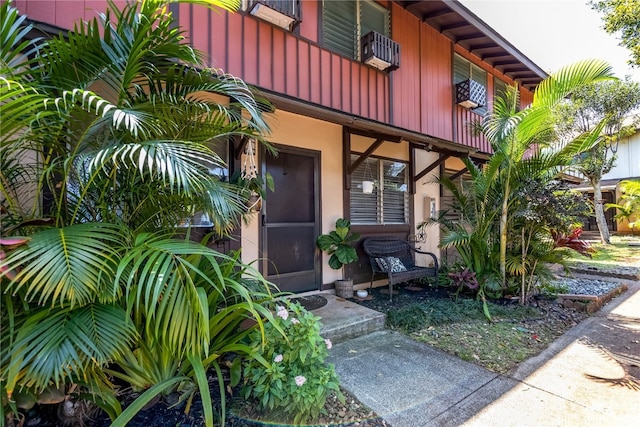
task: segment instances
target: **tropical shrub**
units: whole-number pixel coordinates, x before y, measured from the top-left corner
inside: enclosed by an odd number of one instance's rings
[[[265,340],[261,337],[259,331],[252,332],[250,339],[252,348],[264,358],[267,364],[261,363],[258,359],[249,360],[244,369],[244,385],[242,393],[245,399],[253,399],[260,408],[276,415],[280,413],[293,418],[295,424],[317,417],[325,404],[328,392],[333,390],[344,403],[344,398],[340,392],[338,380],[333,365],[324,363],[332,344],[330,340],[322,338],[319,333],[319,318],[306,310],[296,303],[281,301],[277,307],[273,321],[265,324]]]
[[[625,180],[620,182],[620,188],[622,192],[622,195],[616,204],[609,204],[605,205],[605,209],[616,209],[617,211],[613,218],[619,221],[623,219],[627,221],[633,234],[636,229],[640,229],[640,181],[636,180]]]
[[[441,228],[441,248],[455,248],[462,264],[476,274],[478,298],[484,300],[486,296],[497,297],[520,290],[522,302],[532,285],[531,279],[542,273],[545,261],[561,258],[560,252],[554,252],[553,243],[543,221],[527,221],[527,213],[535,203],[524,199],[533,181],[537,187],[543,187],[553,180],[575,155],[588,149],[598,143],[600,134],[606,123],[602,121],[591,133],[585,133],[559,149],[547,149],[553,140],[553,108],[575,89],[587,84],[612,77],[610,67],[605,63],[593,60],[580,62],[564,68],[543,81],[536,89],[532,105],[521,110],[517,88],[510,88],[505,95],[495,100],[493,110],[484,117],[478,128],[491,144],[493,155],[481,168],[468,159],[462,160],[471,178],[459,186],[444,176],[438,181],[453,194],[453,211],[459,214],[459,220],[454,221],[448,212],[440,212],[437,218],[427,220],[421,225],[438,224]],[[489,313],[485,302],[485,313]]]
[[[123,425],[153,397],[177,388],[201,391],[207,426],[214,423],[206,370],[215,370],[221,382],[220,363],[228,354],[261,357],[241,342],[249,332],[238,325],[247,318],[253,319],[258,330],[272,315],[261,305],[272,298],[272,287],[258,272],[240,262],[237,254],[225,255],[180,235],[174,224],[197,209],[208,214],[217,233],[223,235],[238,225],[245,210],[244,190],[210,175],[208,170],[223,165],[210,144],[234,136],[260,139],[268,129],[262,116],[263,106],[243,82],[218,70],[207,69],[200,53],[189,47],[166,6],[169,0],[130,1],[121,9],[110,2],[108,11],[98,18],[78,24],[73,32],[42,41],[26,38],[34,30],[8,1],[0,5],[0,55],[0,231],[3,237],[0,264],[1,305],[0,378],[3,420],[18,416],[20,402],[31,404],[53,388],[66,400],[72,392],[100,405],[118,425]],[[115,397],[115,380],[143,392],[137,401],[123,411]],[[239,1],[192,0],[197,4],[214,5]],[[235,101],[225,104],[214,101],[211,92]]]

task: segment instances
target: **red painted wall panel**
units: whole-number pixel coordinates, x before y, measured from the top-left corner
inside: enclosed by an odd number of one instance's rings
[[[335,83],[332,78],[331,59],[331,53],[325,50],[320,50],[320,60],[321,64],[320,75],[320,80],[324,83],[320,85],[321,95],[320,103],[328,106],[332,106],[332,90]]]
[[[258,85],[262,87],[273,87],[273,78],[272,67],[275,61],[272,60],[270,51],[271,52],[273,44],[273,39],[272,35],[274,31],[273,27],[265,26],[260,26],[258,30],[258,43],[259,47],[257,52],[258,56],[257,58],[259,75],[258,80]]]
[[[308,101],[310,98],[310,88],[311,82],[310,73],[309,44],[302,40],[298,40],[298,57],[296,62],[298,66],[298,79],[299,83],[297,96]]]
[[[190,40],[193,45],[198,46],[198,49],[204,53],[208,64],[211,64],[211,35],[203,32],[195,32],[193,33],[189,33]],[[209,15],[207,10],[194,10],[192,5],[190,5],[190,14],[193,28],[204,27],[208,27],[209,23]]]
[[[228,72],[228,56],[226,32],[227,32],[227,14],[213,13],[209,14],[209,23],[211,30],[210,36],[211,48],[211,54],[209,58],[209,65],[213,68],[221,69]]]
[[[320,6],[318,2],[313,1],[303,0],[301,3],[301,14],[302,24],[299,25],[299,30],[300,36],[312,42],[319,43],[318,36],[318,25],[322,18],[319,15]]]
[[[285,80],[286,94],[299,94],[298,79],[299,66],[297,62],[298,60],[297,39],[293,37],[289,37],[285,35],[285,45],[286,67],[286,74],[281,77]]]
[[[401,45],[401,51],[400,68],[393,72],[392,87],[393,96],[391,116],[393,124],[413,130],[420,130],[420,96],[422,92],[420,81],[420,66],[419,47],[420,43],[419,34],[421,24],[418,18],[406,12],[398,5],[394,3],[392,11],[392,27],[393,31],[392,38]]]
[[[227,45],[228,56],[227,65],[227,72],[237,76],[242,76],[244,56],[242,52],[244,51],[243,28],[243,16],[239,14],[234,14],[220,13],[227,16],[227,30],[228,28]],[[190,28],[189,32],[200,31],[207,31],[207,28],[199,29]],[[182,14],[180,16],[180,24],[185,25]],[[196,44],[195,48],[200,48]],[[252,83],[256,83],[254,80]],[[255,43],[255,38],[253,42]]]
[[[310,100],[317,104],[321,104],[321,98],[322,86],[321,61],[320,48],[314,45],[309,45],[309,59],[310,81]]]
[[[420,132],[446,139],[451,140],[453,127],[452,120],[453,98],[451,68],[451,42],[431,27],[426,25],[421,25],[420,32],[421,72],[420,76],[422,92],[420,97],[421,103]]]
[[[273,57],[280,59],[272,61],[273,67],[273,90],[280,93],[286,93],[286,86],[285,82],[286,78],[286,64],[290,62],[285,55],[285,33],[281,31],[273,31]]]
[[[361,90],[360,83],[360,71],[361,65],[350,61],[351,69],[350,76],[351,74],[351,80],[350,84],[351,90],[351,94],[350,92],[352,106],[351,110],[352,114],[361,115],[361,103],[360,94]]]
[[[40,21],[52,24],[57,26],[56,13],[57,7],[57,3],[51,2],[47,0],[27,0],[26,5],[26,15],[33,20]]]
[[[242,28],[243,30],[241,40],[242,48],[237,51],[242,53],[241,57],[243,61],[241,65],[241,72],[238,74],[253,84],[258,84],[258,67],[259,69],[258,56],[259,49],[258,40],[258,21],[254,19],[242,19]],[[241,16],[238,14],[233,14],[236,16]],[[246,47],[254,47],[249,49]]]
[[[79,6],[84,10],[84,1],[79,2],[71,0],[67,0],[63,1],[59,0],[56,5],[56,25],[65,28],[73,28],[75,23],[82,19],[84,14],[77,14]]]
[[[209,65],[218,68],[242,78],[253,85],[351,114],[358,115],[471,146],[483,151],[490,149],[483,137],[473,136],[468,124],[480,116],[453,104],[452,57],[453,50],[510,84],[512,80],[493,69],[477,57],[461,48],[395,3],[389,1],[392,13],[392,38],[401,45],[401,61],[399,69],[390,73],[381,72],[357,61],[323,49],[319,43],[321,17],[319,1],[302,1],[302,23],[291,33],[254,17],[240,13],[212,12],[201,6],[178,5],[179,22],[194,47],[207,53]],[[16,5],[33,19],[68,28],[77,20],[73,17],[93,18],[98,10],[104,10],[107,0],[17,0]],[[521,98],[523,107],[531,102],[533,93],[521,87]],[[493,78],[488,78],[488,92],[490,101],[493,94]],[[126,0],[117,0],[122,5]]]
[[[341,74],[341,81],[342,85],[341,89],[342,105],[342,111],[353,111],[352,99],[350,91],[351,85],[351,61],[348,60],[342,57],[338,57],[338,61],[340,62]]]
[[[338,110],[343,110],[342,97],[342,75],[341,58],[335,54],[331,54],[331,102],[330,106]]]

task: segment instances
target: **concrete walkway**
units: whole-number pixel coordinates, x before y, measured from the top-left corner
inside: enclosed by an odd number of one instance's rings
[[[508,374],[499,375],[445,353],[426,344],[417,343],[403,335],[386,330],[377,332],[334,345],[329,361],[335,364],[342,386],[394,427],[435,426],[640,426],[640,282],[627,282],[629,290],[569,331],[539,355],[524,362]]]

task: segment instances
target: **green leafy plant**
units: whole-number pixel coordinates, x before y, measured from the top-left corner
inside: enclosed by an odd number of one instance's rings
[[[358,258],[356,249],[351,245],[360,238],[359,234],[355,233],[351,231],[351,225],[349,220],[340,217],[335,224],[335,229],[328,234],[320,235],[317,240],[317,246],[323,251],[330,255],[329,266],[334,270],[343,269],[345,265],[355,262]]]
[[[543,273],[543,264],[561,259],[562,251],[554,251],[549,229],[545,229],[544,221],[528,220],[527,216],[532,204],[524,197],[532,188],[532,181],[537,186],[544,186],[555,179],[560,171],[570,165],[575,156],[596,146],[607,121],[601,121],[589,132],[580,135],[559,148],[553,146],[554,135],[553,109],[575,90],[587,84],[612,78],[610,66],[602,61],[593,60],[580,62],[565,67],[540,83],[536,90],[532,104],[525,108],[521,108],[517,87],[510,87],[505,96],[495,98],[493,111],[486,115],[478,125],[478,129],[490,143],[494,153],[482,168],[468,159],[462,159],[470,177],[458,184],[443,176],[438,180],[453,196],[452,208],[444,210],[435,218],[426,220],[422,226],[437,224],[442,228],[441,247],[455,249],[463,265],[476,274],[478,299],[482,300],[485,314],[489,318],[489,310],[484,297],[498,297],[520,291],[523,303],[537,275]]]
[[[260,358],[242,341],[251,330],[238,327],[247,318],[253,319],[257,330],[272,314],[261,305],[272,298],[272,287],[257,271],[241,263],[237,255],[228,256],[179,236],[174,224],[194,209],[208,213],[218,234],[224,235],[238,225],[246,209],[237,187],[207,173],[211,168],[224,165],[209,145],[217,139],[237,136],[261,140],[268,128],[262,116],[263,106],[243,81],[205,66],[201,54],[189,45],[167,6],[169,0],[128,1],[122,8],[110,1],[106,12],[87,22],[79,23],[74,31],[44,40],[31,40],[34,28],[8,1],[0,5],[1,28],[12,30],[0,32],[0,191],[0,233],[3,239],[0,263],[1,305],[0,380],[3,421],[17,415],[19,395],[38,397],[53,388],[64,391],[83,390],[76,395],[100,405],[114,421],[113,426],[125,425],[143,406],[158,395],[184,386],[201,392],[206,426],[214,425],[207,370],[215,371],[222,387],[221,359],[231,354]],[[114,374],[142,393],[124,412],[115,397]],[[177,0],[186,3],[238,7],[238,0]],[[26,188],[46,201],[40,204],[23,195]],[[219,104],[211,94],[228,97],[232,102]]]
[[[257,330],[250,335],[251,345],[257,353],[261,354],[266,362],[262,363],[257,359],[249,360],[244,369],[244,385],[242,393],[244,397],[254,399],[261,408],[276,416],[280,413],[297,423],[316,418],[325,404],[328,392],[333,390],[344,404],[344,398],[339,389],[339,383],[333,365],[324,363],[332,344],[330,340],[322,338],[319,333],[319,318],[306,310],[296,303],[292,304],[283,300],[276,308],[274,319],[265,325],[265,339],[263,340]]]
[[[556,298],[558,294],[565,294],[569,292],[569,288],[567,285],[558,283],[548,282],[543,282],[538,288],[539,294],[547,298]]]

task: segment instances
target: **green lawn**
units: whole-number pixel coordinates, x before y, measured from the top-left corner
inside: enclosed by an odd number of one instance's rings
[[[629,246],[630,243],[640,243],[640,236],[613,236],[611,239],[612,244],[608,245],[594,244],[593,245],[597,252],[592,259],[582,256],[576,253],[575,257],[569,259],[569,264],[587,264],[596,267],[605,267],[617,265],[628,266],[633,266],[640,267],[640,246]]]
[[[522,361],[537,354],[586,315],[577,313],[568,317],[559,317],[538,308],[488,303],[493,319],[490,323],[483,315],[481,302],[474,300],[461,298],[458,302],[450,299],[434,299],[393,309],[387,313],[387,324],[390,328],[403,333],[418,341],[427,343],[467,361],[478,364],[498,373],[504,373]]]

